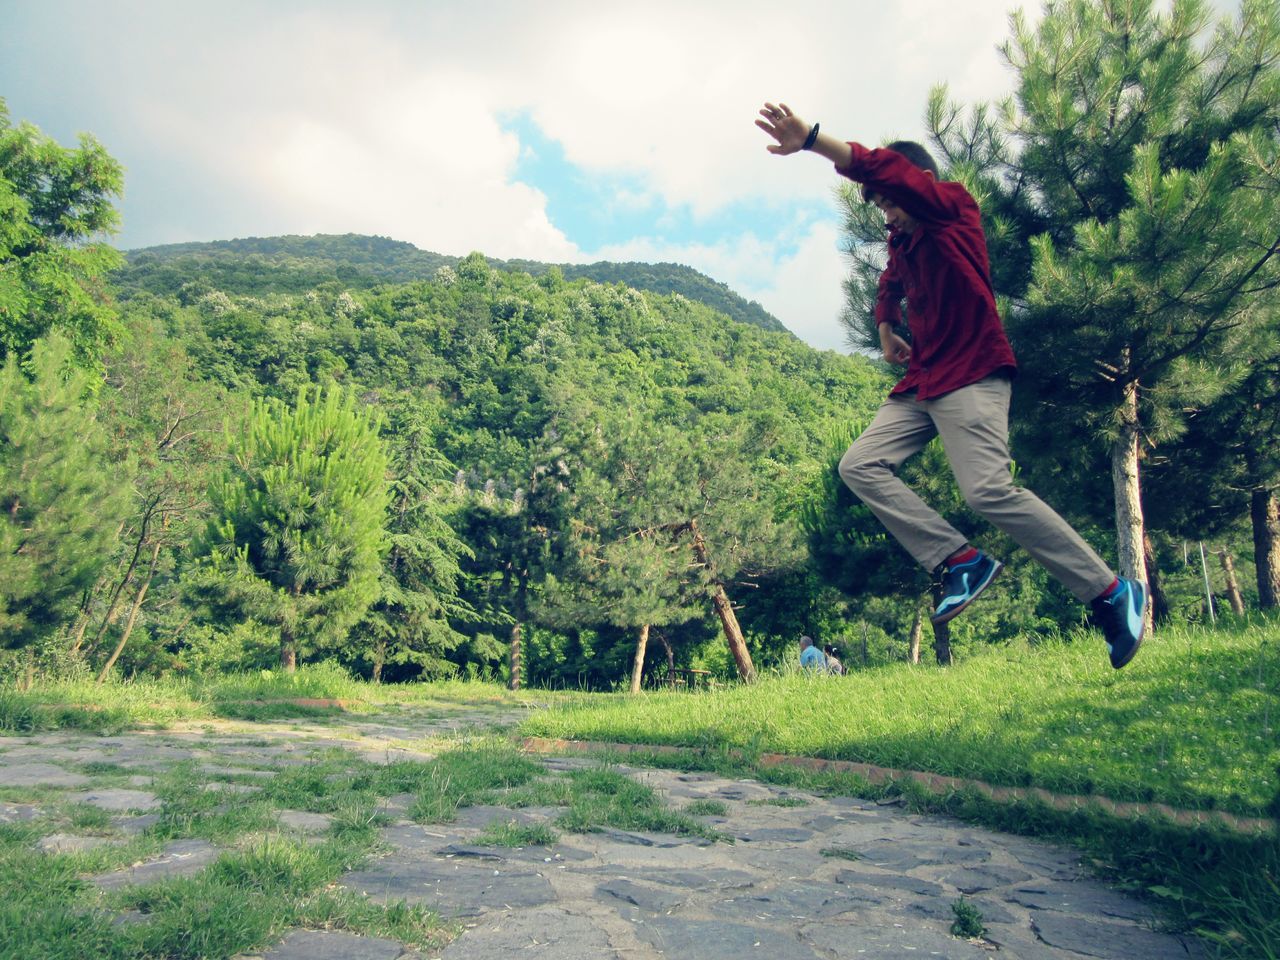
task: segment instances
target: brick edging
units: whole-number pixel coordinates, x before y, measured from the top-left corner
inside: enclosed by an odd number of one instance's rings
[[[1033,799],[1062,812],[1095,808],[1124,820],[1156,815],[1183,826],[1219,825],[1246,834],[1278,834],[1275,819],[1242,817],[1223,811],[1193,811],[1178,809],[1165,804],[1116,801],[1103,796],[1060,794],[1040,788],[1020,788],[991,785],[983,781],[879,766],[859,762],[795,756],[776,753],[764,753],[756,760],[761,767],[791,767],[813,771],[855,774],[874,784],[911,780],[935,794],[972,789],[998,802],[1010,804]],[[522,741],[522,749],[534,753],[591,753],[605,751],[670,755],[689,753],[697,749],[665,745],[652,745],[530,737]],[[736,759],[746,759],[741,750],[729,750],[728,755]]]

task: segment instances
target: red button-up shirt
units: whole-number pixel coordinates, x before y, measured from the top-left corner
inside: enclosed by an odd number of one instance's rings
[[[837,167],[837,172],[864,185],[864,190],[885,196],[919,223],[910,234],[890,229],[888,263],[880,278],[876,310],[876,321],[901,322],[900,301],[906,296],[912,345],[906,374],[893,390],[892,395],[915,389],[918,400],[927,400],[976,382],[998,371],[1013,376],[1017,364],[999,317],[992,292],[985,235],[977,202],[960,183],[937,181],[895,151],[850,143],[853,158],[848,167]]]

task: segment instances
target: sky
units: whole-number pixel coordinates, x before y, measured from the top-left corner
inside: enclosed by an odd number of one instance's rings
[[[761,304],[812,347],[848,351],[838,320],[845,272],[834,193],[839,181],[830,164],[814,155],[773,156],[754,120],[763,101],[784,102],[828,133],[873,145],[897,138],[924,139],[923,118],[929,89],[942,81],[960,103],[1001,99],[1013,90],[1013,76],[999,52],[1017,0],[649,1],[329,0],[219,0],[0,0],[0,90],[14,122],[29,121],[68,146],[82,133],[92,133],[126,169],[119,248],[285,234],[360,233],[385,236],[439,253],[554,262],[665,261],[687,264]],[[1039,2],[1025,6],[1034,22]]]

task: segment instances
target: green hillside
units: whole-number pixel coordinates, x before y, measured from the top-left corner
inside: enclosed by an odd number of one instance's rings
[[[463,258],[423,251],[411,244],[382,237],[349,234],[343,235],[288,236],[166,245],[128,251],[128,267],[118,275],[118,282],[125,290],[146,290],[155,294],[174,293],[196,275],[218,289],[231,294],[298,293],[331,281],[353,288],[366,288],[378,284],[430,280],[441,266],[455,267]],[[556,267],[569,280],[585,278],[603,284],[621,283],[629,287],[665,295],[675,293],[705,304],[736,320],[774,331],[785,331],[783,324],[754,301],[748,301],[729,288],[689,267],[672,263],[634,263],[552,264],[526,260],[490,261],[493,268],[541,276]]]

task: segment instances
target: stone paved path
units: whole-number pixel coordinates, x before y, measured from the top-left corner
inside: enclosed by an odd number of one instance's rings
[[[661,957],[700,960],[901,960],[928,957],[1075,960],[1086,957],[1150,960],[1209,956],[1197,942],[1159,931],[1157,919],[1143,903],[1091,879],[1071,851],[885,805],[849,798],[830,798],[707,774],[614,767],[657,789],[675,809],[697,800],[718,801],[726,813],[703,821],[734,838],[732,843],[619,830],[565,835],[550,847],[507,848],[478,846],[477,837],[492,823],[554,821],[560,809],[465,808],[451,825],[419,825],[401,817],[408,798],[392,798],[383,838],[390,852],[340,879],[342,885],[381,901],[408,900],[462,921],[465,931],[437,956],[442,960],[648,960]],[[75,800],[108,811],[123,833],[139,833],[155,822],[156,799],[147,789],[149,775],[178,759],[196,759],[211,777],[302,762],[316,747],[339,746],[374,762],[429,759],[432,735],[518,720],[515,714],[476,709],[443,716],[348,717],[338,723],[221,725],[211,729],[97,737],[64,734],[0,738],[0,784],[58,788]],[[393,941],[338,932],[296,930],[270,948],[241,960],[391,960],[422,956]],[[93,878],[103,889],[204,869],[219,852],[201,840],[176,840],[149,862]],[[953,904],[962,896],[980,912],[988,931],[981,941],[950,937]],[[127,787],[95,788],[90,763],[111,764],[133,773]],[[314,833],[327,829],[325,816],[295,810],[281,815],[285,828]],[[56,833],[39,842],[49,852],[89,848],[101,839]],[[38,817],[40,803],[0,803],[0,822]],[[551,774],[590,765],[589,759],[541,757]]]

